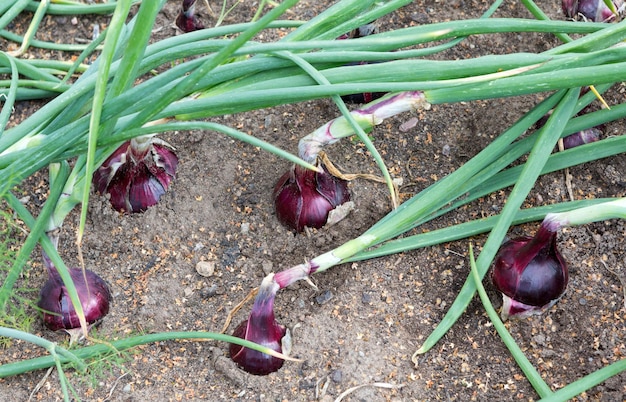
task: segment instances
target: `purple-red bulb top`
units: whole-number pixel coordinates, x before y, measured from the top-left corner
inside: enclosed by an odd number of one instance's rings
[[[507,241],[501,247],[496,257],[491,277],[496,288],[505,295],[517,302],[530,306],[540,307],[548,305],[552,302],[559,299],[566,289],[568,281],[568,273],[567,264],[557,249],[556,244],[556,231],[551,231],[542,225],[535,237],[521,237]]]
[[[178,15],[175,22],[177,27],[186,33],[191,32],[198,30],[204,29],[204,25],[202,23],[195,14],[195,4],[196,0],[183,0],[181,10]]]
[[[261,287],[253,305],[251,313],[248,319],[244,321],[234,330],[233,335],[242,339],[248,340],[282,353],[282,340],[286,333],[286,328],[276,322],[274,312],[274,303],[275,295],[279,285],[273,284],[269,288]],[[235,344],[231,344],[229,348],[230,357],[241,368],[250,374],[259,375],[267,375],[278,370],[282,367],[284,360],[275,357],[264,353]]]
[[[569,149],[586,144],[598,141],[601,135],[601,131],[596,128],[592,128],[580,131],[567,136],[563,138],[563,145],[564,149]]]
[[[80,323],[78,316],[69,296],[67,288],[64,284],[56,268],[48,266],[49,278],[41,290],[38,305],[43,311],[44,324],[53,331],[80,328]],[[70,268],[69,272],[79,296],[87,324],[95,324],[108,314],[112,297],[108,286],[104,280],[92,271],[88,270],[83,271],[78,268]]]
[[[564,13],[568,18],[579,19],[595,22],[610,22],[618,19],[608,6],[607,7],[603,0],[562,0],[562,9]],[[613,5],[620,15],[623,14],[624,0],[612,0]]]
[[[323,227],[327,222],[330,211],[350,200],[350,195],[346,181],[330,174],[324,166],[323,172],[316,172],[299,166],[293,165],[278,181],[275,186],[273,195],[276,213],[277,217],[282,224],[298,232],[304,231],[304,227],[319,228]]]
[[[150,139],[145,142],[127,141],[118,148],[94,173],[93,181],[97,191],[103,194],[109,194],[111,205],[117,210],[129,213],[134,212],[142,212],[151,206],[157,204],[161,196],[166,192],[175,176],[178,160],[176,154],[165,144],[155,142]]]

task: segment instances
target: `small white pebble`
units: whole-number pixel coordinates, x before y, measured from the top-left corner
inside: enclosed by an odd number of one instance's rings
[[[250,224],[246,222],[243,222],[241,225],[241,233],[244,234],[248,234],[250,229]]]
[[[215,271],[215,261],[201,261],[196,264],[196,269],[197,273],[201,275],[201,276],[208,277],[213,275]]]

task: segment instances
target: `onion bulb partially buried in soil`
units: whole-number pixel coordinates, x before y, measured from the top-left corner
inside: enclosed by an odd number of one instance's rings
[[[289,332],[275,320],[274,309],[274,301],[276,293],[279,287],[277,283],[273,281],[273,275],[270,275],[263,280],[248,319],[240,323],[233,332],[233,336],[254,342],[280,353],[289,354],[290,344]],[[267,375],[278,370],[282,367],[284,360],[264,353],[235,344],[231,344],[229,348],[230,357],[243,370],[254,375]]]
[[[51,262],[48,257],[44,255],[44,262],[48,272],[49,278],[41,290],[38,306],[43,312],[43,318],[45,326],[53,331],[64,330],[74,337],[73,331],[80,331],[80,321],[71,300],[67,289],[57,269]],[[108,285],[102,278],[92,271],[78,268],[69,268],[69,273],[78,294],[87,324],[91,326],[97,324],[108,314],[112,297]]]
[[[329,223],[333,223],[341,219],[345,214],[336,218],[329,219],[334,210],[350,201],[350,194],[348,188],[348,182],[331,174],[323,164],[319,164],[321,171],[317,172],[294,164],[276,183],[273,194],[275,209],[278,220],[287,227],[301,233],[305,227],[320,228]]]
[[[110,202],[114,209],[128,213],[141,212],[158,203],[159,199],[167,190],[176,173],[178,159],[171,146],[167,143],[154,137],[138,137],[124,143],[95,171],[93,178],[94,185],[100,194],[109,195]]]
[[[568,269],[565,261],[556,246],[556,229],[552,229],[549,223],[544,222],[534,237],[521,237],[506,241],[501,247],[495,259],[491,277],[493,284],[503,294],[503,305],[501,315],[504,321],[509,317],[523,318],[533,314],[539,314],[553,305],[558,301],[565,291],[568,283]]]

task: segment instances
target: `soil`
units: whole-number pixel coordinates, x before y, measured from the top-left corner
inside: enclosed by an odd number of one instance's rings
[[[470,241],[479,249],[487,237],[477,237],[373,260],[341,265],[312,278],[318,290],[303,282],[279,292],[276,302],[276,319],[293,330],[293,356],[303,361],[286,363],[280,371],[260,378],[241,371],[227,358],[227,343],[175,341],[140,346],[111,364],[94,366],[90,377],[68,370],[67,374],[79,398],[86,401],[209,400],[264,401],[331,401],[355,386],[343,401],[501,400],[535,400],[539,398],[496,333],[479,300],[475,299],[446,336],[414,365],[410,358],[440,321],[455,298],[469,272],[468,249]],[[91,199],[83,252],[87,266],[108,280],[115,300],[111,311],[97,331],[98,338],[114,339],[132,334],[195,330],[221,331],[227,314],[268,273],[291,267],[354,238],[391,210],[385,186],[360,179],[349,184],[356,207],[349,218],[332,227],[296,235],[278,224],[270,197],[275,181],[288,169],[288,162],[214,132],[172,132],[161,137],[175,146],[180,160],[176,181],[160,203],[143,214],[122,215],[112,210],[106,198],[95,194]],[[505,323],[515,340],[551,388],[555,390],[626,356],[624,280],[626,272],[626,223],[614,220],[561,231],[558,244],[570,267],[569,289],[558,304],[542,315]],[[413,116],[409,114],[390,119],[373,131],[373,138],[394,177],[403,179],[401,194],[403,201],[461,166],[543,97],[539,95],[435,106],[430,111],[416,114],[420,123],[406,131],[399,128]],[[319,100],[213,119],[296,152],[298,139],[339,114],[331,100]],[[626,156],[620,155],[570,169],[574,199],[626,195]],[[439,2],[418,0],[380,21],[381,30],[431,22],[478,17],[490,3],[478,0]],[[558,44],[555,38],[537,33],[471,37],[438,58],[457,59],[493,53],[540,52]],[[63,399],[56,372],[37,371],[0,381],[0,399],[22,401]],[[78,16],[75,25],[70,17],[46,16],[39,35],[71,43],[78,37],[90,38],[94,22],[106,26],[107,16]],[[505,189],[418,228],[428,231],[499,212],[509,192]],[[344,140],[327,149],[331,158],[345,173],[378,173],[369,152],[357,141]],[[569,198],[563,171],[541,177],[524,207],[564,201]],[[626,400],[626,373],[621,373],[581,395],[576,400]],[[36,211],[45,195],[46,172],[39,173],[21,186],[22,195],[29,196],[29,207]],[[71,265],[78,265],[73,233],[78,217],[77,210],[67,220],[61,240],[62,257]],[[180,3],[172,0],[159,15],[154,38],[178,34],[172,25]],[[31,345],[16,340],[0,357],[2,364],[45,353]],[[332,1],[300,2],[291,18],[311,18]],[[250,20],[257,3],[241,2],[227,18],[225,24]],[[28,284],[37,289],[47,279],[37,256],[30,264]],[[532,18],[519,2],[506,2],[496,16]],[[16,107],[13,125],[40,106],[42,102],[21,102]],[[31,331],[55,342],[67,343],[67,336],[47,331],[38,320]],[[559,2],[537,1],[551,18],[562,18]],[[605,126],[603,136],[623,135],[623,121]],[[624,89],[620,87],[607,93],[608,104],[622,102]],[[202,277],[195,269],[199,262],[213,263],[214,272]],[[510,235],[535,233],[537,223],[513,228]],[[488,280],[484,282],[494,306],[501,307],[501,299]],[[215,22],[201,1],[197,11],[207,26]],[[238,313],[229,331],[249,313],[249,304]],[[374,383],[392,384],[391,388],[375,387]],[[17,23],[10,28],[17,31],[26,27]],[[50,58],[68,57],[50,51]]]

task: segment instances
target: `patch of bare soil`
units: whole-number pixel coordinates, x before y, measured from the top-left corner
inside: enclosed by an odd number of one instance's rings
[[[349,394],[348,401],[494,400],[533,400],[539,398],[498,337],[478,300],[474,300],[450,332],[414,366],[410,358],[447,311],[468,274],[468,239],[374,260],[342,265],[314,278],[318,291],[302,282],[280,292],[276,304],[276,319],[293,330],[293,353],[302,363],[286,363],[280,371],[265,377],[251,376],[237,369],[227,356],[227,344],[212,342],[164,342],[141,347],[91,381],[69,371],[70,380],[83,400],[140,401],[154,400],[331,401],[349,388],[380,382],[398,385],[393,390],[366,386]],[[194,330],[220,331],[227,313],[269,272],[282,270],[329,250],[360,234],[391,210],[385,187],[361,179],[350,184],[356,209],[349,218],[327,230],[313,231],[310,236],[293,234],[277,222],[270,197],[275,182],[288,167],[288,162],[214,132],[174,132],[162,137],[176,146],[180,162],[177,179],[160,204],[143,214],[128,216],[114,212],[104,197],[92,196],[83,253],[88,266],[110,282],[115,301],[97,335],[109,339],[141,333]],[[624,290],[626,222],[612,221],[564,230],[558,238],[561,249],[570,266],[571,284],[562,300],[542,316],[506,323],[516,341],[549,385],[555,390],[626,355]],[[411,115],[390,119],[373,131],[374,140],[394,176],[403,179],[402,198],[408,198],[461,166],[537,102],[539,95],[437,106],[418,115],[420,123],[406,132],[398,129]],[[214,119],[296,152],[298,139],[339,114],[330,100],[321,100]],[[621,155],[570,169],[575,199],[626,195],[626,157]],[[382,29],[479,16],[490,4],[480,0],[438,2],[418,0],[380,21]],[[470,38],[440,57],[455,59],[493,53],[540,52],[557,44],[553,36],[536,34],[513,34]],[[377,168],[362,144],[345,139],[328,150],[333,161],[347,173],[377,173]],[[430,230],[499,212],[509,192],[503,190],[417,229]],[[568,200],[563,171],[542,177],[528,199],[526,207]],[[79,16],[77,27],[64,17],[46,17],[42,28],[64,42],[72,42],[79,29],[89,38],[92,23],[106,20]],[[45,372],[39,371],[0,381],[0,400],[26,400]],[[577,399],[615,401],[626,399],[626,374],[619,374]],[[77,265],[73,228],[79,217],[69,216],[60,248],[68,264]],[[171,1],[159,16],[157,37],[177,34],[172,26],[179,1]],[[50,401],[62,398],[57,375],[54,371],[32,399]],[[0,357],[2,363],[44,353],[27,344],[18,341]],[[332,2],[301,2],[294,15],[309,19]],[[255,9],[247,2],[239,4],[225,23],[249,20]],[[518,2],[507,2],[497,16],[531,17]],[[29,284],[38,288],[46,278],[38,259],[33,260]],[[561,18],[560,2],[537,2],[552,18]],[[200,261],[214,262],[216,271],[204,278],[195,271]],[[65,336],[49,332],[38,322],[34,333],[62,343]],[[36,187],[47,176],[43,173],[24,189],[37,203]],[[604,136],[624,134],[623,121],[606,127]],[[607,94],[608,103],[622,101],[623,87]],[[16,115],[28,114],[37,103],[18,104]],[[513,228],[513,234],[534,233],[536,224]],[[494,305],[501,306],[500,296],[484,281]],[[207,26],[213,21],[203,6],[198,9]],[[238,313],[234,325],[247,316],[249,306]],[[479,250],[485,236],[470,239]]]

